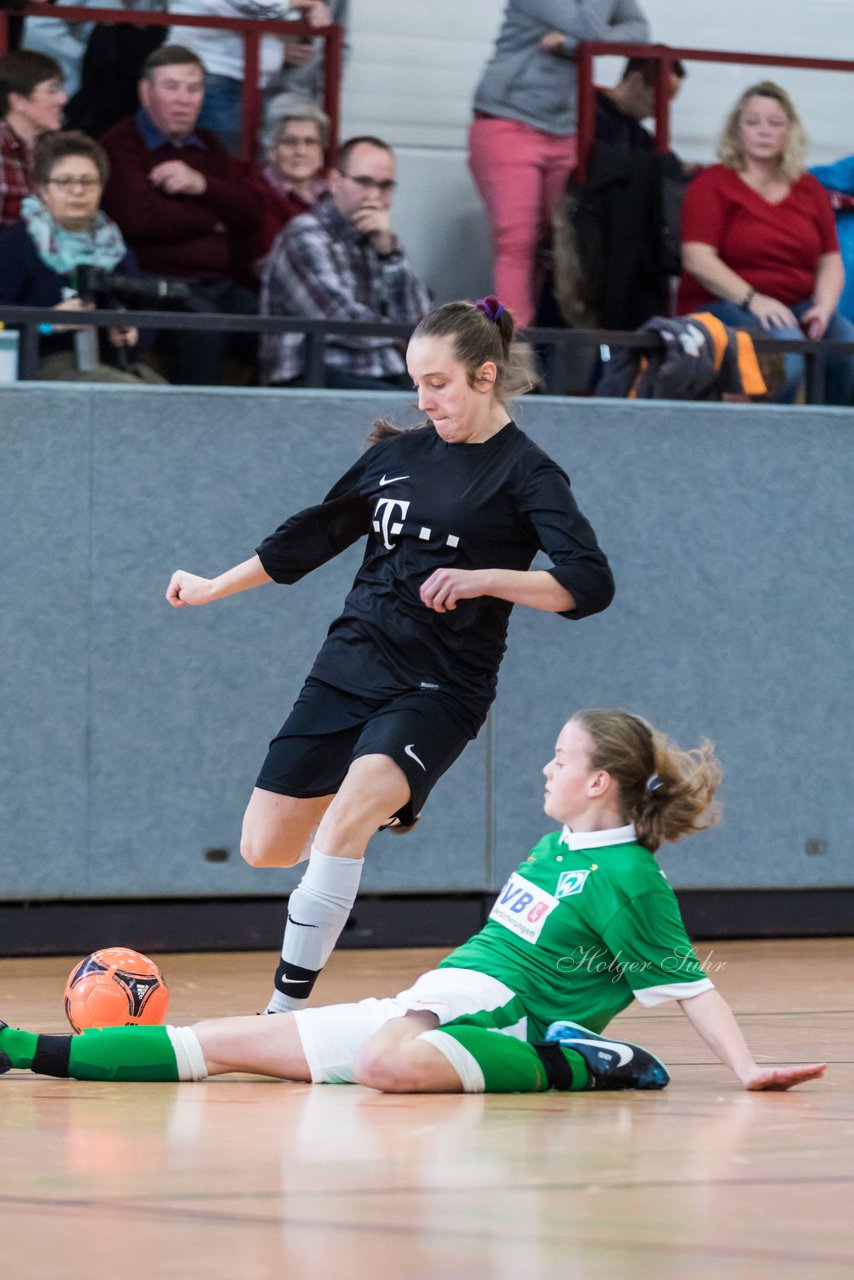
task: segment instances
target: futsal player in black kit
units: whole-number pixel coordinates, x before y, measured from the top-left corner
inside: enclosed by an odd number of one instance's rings
[[[371,446],[318,504],[295,514],[259,545],[255,556],[212,580],[176,570],[166,594],[174,607],[197,606],[270,581],[293,583],[367,534],[364,558],[340,616],[335,619],[294,707],[270,748],[244,816],[241,854],[253,866],[289,866],[308,858],[308,869],[291,895],[281,960],[268,1013],[302,1008],[339,936],[356,896],[366,846],[372,834],[391,819],[404,829],[414,824],[432,787],[477,734],[494,697],[512,604],[522,604],[576,620],[605,609],[613,597],[612,573],[589,524],[577,508],[566,473],[515,425],[505,405],[533,383],[530,350],[515,338],[513,318],[495,298],[445,304],[420,321],[407,348],[407,363],[428,423],[404,432],[377,423]],[[529,569],[540,549],[552,562],[548,570]]]

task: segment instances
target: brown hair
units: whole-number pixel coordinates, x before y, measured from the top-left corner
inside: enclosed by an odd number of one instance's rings
[[[584,728],[592,741],[591,768],[605,770],[619,786],[625,819],[634,823],[639,843],[654,853],[664,841],[673,842],[715,824],[720,819],[720,808],[713,800],[722,776],[722,769],[714,753],[714,744],[703,738],[698,748],[686,752],[641,718],[622,711],[594,709],[576,712],[571,719]]]
[[[175,44],[164,44],[155,49],[148,55],[143,64],[140,73],[140,78],[153,83],[154,73],[160,67],[186,65],[198,65],[204,74],[206,69],[202,60],[196,53],[185,47]]]
[[[358,135],[348,139],[341,144],[336,154],[335,167],[342,175],[345,171],[345,166],[349,160],[352,153],[358,146],[367,145],[384,151],[393,156],[394,152],[392,146],[378,137],[371,135]]]
[[[477,304],[467,301],[450,302],[432,310],[417,325],[410,340],[427,337],[447,338],[451,342],[454,356],[466,368],[470,385],[474,385],[477,371],[485,362],[494,362],[497,371],[493,392],[499,401],[506,402],[531,389],[539,379],[531,346],[517,338],[513,315],[496,299],[490,297]],[[386,419],[375,421],[366,442],[372,445],[399,433],[399,429]]]
[[[780,160],[782,172],[789,181],[796,182],[803,172],[807,143],[805,131],[790,96],[774,82],[763,81],[749,87],[741,96],[726,120],[717,149],[718,157],[725,166],[737,171],[743,171],[746,166],[746,159],[740,133],[740,124],[742,115],[750,98],[757,96],[771,99],[777,102],[783,110],[790,124],[788,141]]]
[[[53,80],[63,81],[64,77],[60,65],[52,58],[34,50],[18,49],[0,57],[0,118],[5,117],[10,109],[9,94],[14,93],[27,99],[40,84]]]
[[[495,299],[489,298],[477,304],[466,301],[450,302],[433,310],[419,322],[412,335],[412,339],[431,337],[447,338],[451,342],[455,358],[466,367],[470,384],[474,384],[477,370],[486,362],[493,362],[498,370],[493,392],[499,401],[511,399],[531,389],[538,379],[531,347],[516,337],[516,327],[512,314]],[[486,312],[491,311],[495,318]]]
[[[639,72],[645,85],[650,88],[654,87],[657,81],[658,71],[660,60],[652,58],[640,57],[632,57],[627,60],[620,81],[624,81],[632,72]],[[683,62],[676,58],[671,64],[671,72],[680,80],[684,79],[687,73]]]
[[[33,176],[36,184],[41,187],[47,182],[56,163],[69,156],[85,157],[93,162],[97,170],[102,186],[106,183],[109,173],[109,161],[106,153],[100,145],[87,135],[79,131],[66,131],[46,134],[40,138],[35,147],[33,159]]]

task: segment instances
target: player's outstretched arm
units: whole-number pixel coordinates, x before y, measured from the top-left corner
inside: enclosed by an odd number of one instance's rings
[[[822,1077],[826,1064],[802,1064],[780,1067],[761,1067],[755,1061],[731,1010],[716,988],[679,1002],[682,1009],[700,1036],[721,1061],[732,1070],[746,1090],[785,1090],[804,1082]]]
[[[202,605],[259,586],[272,580],[264,569],[259,557],[256,555],[213,579],[204,578],[179,569],[172,574],[166,593],[166,599],[175,608]]]

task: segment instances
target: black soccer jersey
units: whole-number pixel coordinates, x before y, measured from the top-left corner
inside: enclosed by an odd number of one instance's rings
[[[365,555],[340,616],[334,620],[310,674],[331,685],[370,697],[391,697],[419,687],[444,690],[463,700],[476,715],[484,714],[495,693],[497,671],[504,651],[511,604],[488,596],[460,601],[454,610],[440,614],[422,605],[419,587],[436,568],[527,570],[540,548],[550,557],[552,574],[574,596],[577,607],[561,616],[577,619],[607,608],[613,594],[613,576],[592,530],[575,503],[567,474],[512,422],[482,444],[448,444],[429,426],[401,433],[370,448],[334,486],[323,501],[292,516],[256,549],[266,571],[278,583],[293,583],[367,534]]]

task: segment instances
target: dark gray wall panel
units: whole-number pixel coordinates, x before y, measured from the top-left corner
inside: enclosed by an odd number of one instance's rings
[[[240,817],[270,736],[276,731],[351,580],[357,549],[291,589],[265,588],[202,610],[171,610],[162,597],[173,567],[211,574],[251,554],[255,542],[292,511],[315,500],[354,457],[375,412],[414,421],[407,397],[165,389],[18,387],[0,389],[5,577],[1,626],[5,734],[0,749],[0,878],[6,898],[280,893],[292,887],[293,873],[251,871],[237,857]],[[841,411],[539,400],[524,405],[521,422],[571,472],[579,500],[614,562],[619,594],[610,612],[577,624],[517,609],[493,722],[438,789],[417,832],[402,839],[383,835],[372,847],[363,885],[373,891],[492,887],[543,829],[540,771],[564,714],[581,705],[623,705],[641,712],[689,745],[706,733],[717,741],[726,769],[726,824],[663,859],[674,882],[683,886],[850,884],[852,833],[847,779],[852,715],[850,498],[854,466],[849,417]],[[230,861],[211,865],[203,855],[208,848],[229,849]],[[826,853],[808,858],[807,840],[826,841]]]
[[[544,761],[565,709],[589,705],[622,706],[641,713],[688,746],[705,734],[715,740],[726,769],[724,825],[663,855],[663,866],[680,886],[814,885],[851,883],[854,817],[844,795],[850,792],[853,615],[850,570],[854,548],[850,497],[854,475],[850,414],[838,409],[804,413],[746,406],[571,404],[563,411],[571,426],[546,421],[554,411],[534,401],[523,416],[527,428],[573,474],[579,501],[593,522],[614,566],[619,591],[612,609],[597,618],[570,624],[516,610],[496,718],[496,878],[542,825],[533,769],[523,782],[518,760]],[[826,842],[826,854],[808,857],[804,845],[816,839]],[[556,698],[545,685],[554,678]]]
[[[0,546],[2,550],[0,614],[0,897],[49,896],[82,890],[88,837],[89,660],[90,476],[90,395],[67,389],[50,389],[34,397],[20,387],[5,387],[0,398]]]

